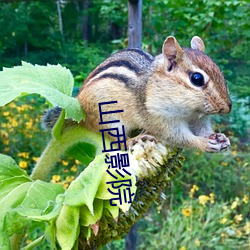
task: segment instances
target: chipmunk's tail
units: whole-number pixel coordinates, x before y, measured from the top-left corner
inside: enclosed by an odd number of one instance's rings
[[[51,130],[53,128],[57,121],[61,113],[62,109],[59,107],[57,106],[53,108],[47,110],[41,120],[42,128],[46,130]]]

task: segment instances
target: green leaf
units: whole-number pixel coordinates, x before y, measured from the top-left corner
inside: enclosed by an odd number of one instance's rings
[[[94,210],[93,214],[92,214],[86,205],[80,207],[80,225],[83,226],[87,226],[95,224],[102,216],[103,212],[103,203],[104,201],[99,199],[95,199],[93,203],[93,210]]]
[[[135,176],[131,175],[132,176],[126,175],[124,178],[116,173],[114,169],[109,169],[110,172],[118,178],[116,179],[115,179],[110,175],[108,173],[104,174],[95,197],[100,199],[109,200],[118,197],[113,194],[112,194],[108,191],[108,187],[111,191],[111,192],[116,193],[118,192],[118,189],[112,187],[112,184],[108,184],[107,182],[117,181],[130,180],[131,182],[131,187],[129,187],[131,193],[131,194],[135,194],[131,196],[131,200],[133,201],[136,191],[137,187],[136,186],[136,180]],[[129,209],[131,205],[131,203],[125,203],[124,198],[124,191],[126,194],[127,200],[129,199],[128,192],[128,190],[127,190],[128,186],[123,186],[119,187],[122,199],[121,205],[118,200],[113,200],[112,204],[117,204],[117,205],[123,212],[127,212]],[[118,184],[113,184],[116,186],[121,184],[122,183]],[[123,184],[128,184],[128,182],[127,182]],[[107,169],[107,165],[106,163],[106,167]],[[128,173],[129,171],[129,167],[128,169]]]
[[[51,248],[52,249],[57,249],[55,248],[56,242],[56,230],[55,221],[51,221],[46,227],[45,234],[46,239],[50,242]]]
[[[23,250],[30,250],[35,249],[35,247],[39,246],[44,240],[45,236],[44,238],[44,235],[41,236],[35,240],[31,242],[31,243],[26,246],[20,249]]]
[[[66,114],[66,118],[71,118],[74,120],[78,121],[78,122],[84,118],[83,110],[80,104],[76,98],[71,97],[73,89],[74,80],[70,71],[64,67],[60,65],[49,65],[45,66],[33,65],[22,61],[22,66],[17,66],[13,68],[4,68],[2,72],[0,72],[0,106],[5,105],[19,96],[36,93],[44,97],[54,106],[59,106],[65,110]]]
[[[64,188],[60,185],[56,184],[43,182],[39,180],[33,182],[28,191],[26,196],[23,201],[20,205],[21,208],[29,209],[36,209],[42,212],[47,206],[48,201],[53,200],[57,197],[57,195],[62,193],[64,192]]]
[[[61,138],[63,128],[65,120],[65,111],[66,110],[62,109],[61,113],[57,121],[52,130],[52,134],[54,138],[59,139]]]
[[[28,178],[27,174],[21,169],[11,157],[6,155],[0,154],[0,181],[3,180],[14,177],[21,176],[25,176]]]
[[[66,204],[72,206],[81,206],[86,204],[92,214],[93,214],[93,203],[96,193],[105,173],[106,173],[106,165],[104,161],[104,155],[100,155],[95,158],[95,159],[70,185],[68,189],[66,190],[64,204]]]
[[[87,165],[91,162],[92,162],[95,157],[96,151],[96,149],[94,145],[87,143],[83,142],[79,142],[68,149],[66,153],[67,154],[75,159],[77,159],[78,160],[86,165]]]
[[[14,177],[10,178],[0,181],[0,201],[9,193],[18,186],[22,184],[23,183],[27,182],[31,182],[30,178],[29,178],[25,176],[16,176],[18,177]]]
[[[71,250],[73,247],[78,237],[79,231],[79,220],[80,208],[78,207],[74,207],[66,205],[64,205],[61,211],[59,216],[56,221],[56,237],[62,249],[67,250]]]
[[[119,207],[117,206],[112,206],[110,205],[110,201],[108,200],[104,200],[104,208],[106,208],[110,213],[114,219],[117,219],[119,214]]]

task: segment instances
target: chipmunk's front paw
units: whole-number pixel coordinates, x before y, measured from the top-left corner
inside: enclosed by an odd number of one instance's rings
[[[147,140],[149,141],[156,142],[156,141],[155,137],[152,136],[148,134],[141,134],[137,136],[128,140],[127,141],[127,145],[130,151],[132,151],[133,146],[137,143],[139,143],[143,148],[144,146],[144,145]]]
[[[229,140],[224,134],[220,133],[213,133],[215,134],[211,134],[208,139],[208,145],[207,152],[218,152],[227,150],[230,146],[230,142]]]

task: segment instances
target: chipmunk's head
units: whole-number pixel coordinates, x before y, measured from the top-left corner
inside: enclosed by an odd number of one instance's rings
[[[162,48],[161,63],[164,67],[160,70],[168,77],[173,79],[171,87],[175,88],[173,83],[177,84],[180,91],[184,96],[184,99],[190,99],[190,100],[197,111],[205,114],[222,113],[226,114],[230,112],[232,106],[227,87],[224,77],[217,65],[204,53],[205,47],[201,38],[197,36],[194,36],[191,41],[191,48],[181,48],[175,37],[171,36],[165,40]]]

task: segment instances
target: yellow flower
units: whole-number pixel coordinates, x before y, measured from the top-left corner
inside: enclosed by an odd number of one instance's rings
[[[224,238],[228,237],[227,236],[227,234],[223,232],[222,234],[221,232],[221,237]]]
[[[179,250],[186,250],[186,247],[182,246]]]
[[[12,108],[15,108],[16,106],[16,104],[12,102],[13,103],[11,103],[8,105]]]
[[[69,183],[65,182],[64,181],[63,186],[66,191],[67,187],[68,189]]]
[[[82,163],[78,160],[75,160],[75,164],[79,165],[80,164]]]
[[[234,218],[235,223],[238,224],[243,220],[243,218],[242,214],[238,214],[240,215],[235,215]]]
[[[210,193],[209,195],[210,199],[210,203],[212,204],[216,201],[213,200],[215,200],[215,196],[214,193]]]
[[[17,154],[19,155],[17,156],[25,158],[29,158],[29,152],[21,152]]]
[[[11,121],[12,128],[13,127],[17,127],[18,125],[17,121],[15,119]]]
[[[9,116],[9,112],[7,111],[5,112],[3,112],[4,117],[5,116]]]
[[[8,136],[9,136],[7,132],[3,130],[0,130],[0,133],[1,137],[8,138]]]
[[[38,161],[39,157],[32,157],[33,161],[36,162]]]
[[[31,120],[27,122],[26,123],[26,127],[27,129],[31,129],[33,125],[33,121]]]
[[[220,221],[220,224],[225,224],[226,223],[228,219],[224,217],[224,219],[223,217]]]
[[[197,185],[193,185],[189,193],[189,196],[192,198],[195,192],[199,190],[199,187]]]
[[[248,195],[244,195],[243,200],[243,201],[246,205],[249,201],[249,199]]]
[[[189,207],[184,208],[182,210],[182,214],[187,217],[189,217],[192,213],[192,209]]]
[[[249,221],[247,222],[246,223],[244,227],[244,230],[246,234],[250,234],[250,222]]]
[[[26,169],[28,167],[28,163],[25,161],[21,161],[20,163],[19,161],[19,165],[22,169]]]
[[[235,200],[232,204],[231,207],[231,209],[235,209],[239,204],[239,199],[237,196]]]
[[[76,178],[73,176],[67,176],[66,179],[67,182],[71,182]]]
[[[65,166],[68,166],[69,163],[66,161],[62,160],[62,164]]]
[[[226,162],[221,162],[221,165],[226,167],[227,165],[228,167],[228,163]]]
[[[54,183],[58,183],[59,182],[61,177],[59,176],[61,175],[53,175],[52,178],[51,182]]]
[[[74,165],[71,167],[71,171],[76,172],[77,172],[77,168],[76,165]]]
[[[243,233],[242,234],[241,230],[236,230],[236,236],[241,237]]]
[[[237,155],[237,150],[233,150],[235,151],[232,151],[232,153],[234,156]]]
[[[194,242],[197,247],[200,247],[201,243],[199,239],[197,237],[197,240],[196,238]]]
[[[200,195],[198,198],[200,204],[202,204],[204,206],[210,199],[208,196],[204,195]]]

